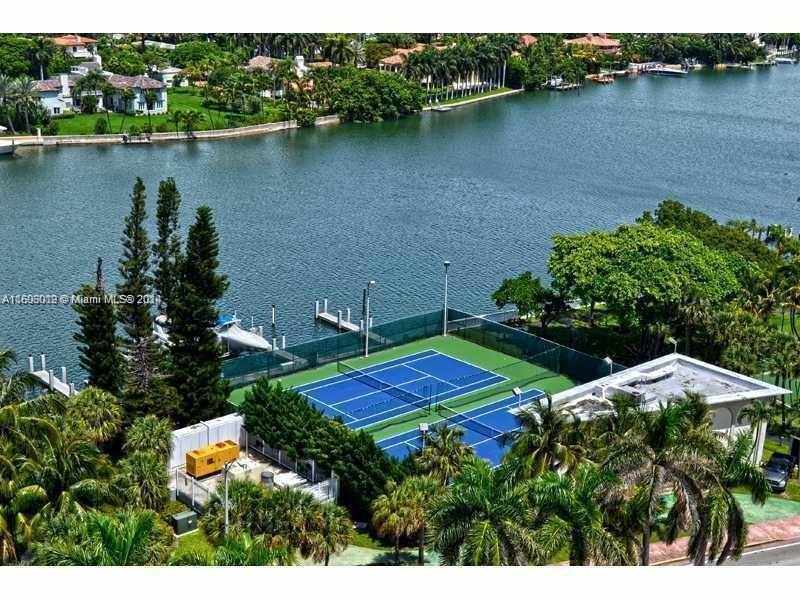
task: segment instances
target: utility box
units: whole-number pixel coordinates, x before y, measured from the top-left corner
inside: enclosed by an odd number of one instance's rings
[[[171,517],[173,528],[176,534],[179,535],[196,530],[198,526],[197,521],[198,514],[191,510],[188,510],[183,512],[172,515]]]
[[[193,477],[198,478],[206,476],[221,471],[226,463],[237,459],[239,455],[239,444],[230,440],[226,440],[208,446],[191,451],[186,454],[186,472]]]
[[[261,483],[265,488],[271,489],[275,487],[274,476],[274,472],[267,470],[262,471],[260,477]]]

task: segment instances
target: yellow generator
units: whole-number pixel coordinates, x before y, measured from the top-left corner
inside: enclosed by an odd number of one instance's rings
[[[185,457],[186,465],[186,472],[193,477],[198,478],[206,476],[221,471],[226,463],[235,460],[239,455],[239,444],[230,440],[226,440],[211,445],[188,452]]]

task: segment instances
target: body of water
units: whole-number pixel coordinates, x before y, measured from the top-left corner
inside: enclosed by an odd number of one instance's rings
[[[443,259],[451,259],[450,296],[451,305],[476,311],[493,309],[490,294],[504,277],[528,270],[544,276],[553,234],[613,228],[672,196],[721,220],[740,218],[797,225],[800,193],[800,67],[782,66],[751,72],[697,72],[685,78],[640,77],[604,87],[590,83],[580,92],[527,94],[381,124],[352,124],[232,140],[145,146],[95,146],[21,150],[15,158],[0,161],[0,295],[30,293],[69,294],[93,277],[96,256],[103,256],[109,281],[116,281],[122,226],[135,176],[141,176],[149,189],[148,211],[153,221],[158,180],[174,176],[183,195],[182,224],[184,235],[197,205],[212,206],[221,237],[221,262],[232,283],[220,308],[266,326],[272,302],[278,305],[279,333],[286,333],[289,345],[331,332],[313,323],[313,300],[328,296],[332,308],[360,308],[361,290],[370,278],[378,282],[371,296],[376,323],[434,308],[442,303]],[[51,367],[65,364],[75,374],[74,313],[68,306],[0,306],[0,346],[11,346],[20,354],[48,352]]]

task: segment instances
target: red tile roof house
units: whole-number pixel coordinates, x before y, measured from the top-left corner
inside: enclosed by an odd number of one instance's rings
[[[92,58],[96,56],[96,40],[91,38],[85,37],[75,34],[69,34],[51,38],[55,45],[65,48],[69,55],[76,58]]]
[[[590,45],[598,48],[602,53],[612,55],[617,54],[620,50],[620,40],[612,38],[608,38],[605,34],[597,34],[587,33],[586,36],[565,40],[564,43],[570,45]]]
[[[156,97],[149,114],[162,114],[168,111],[167,85],[162,82],[143,75],[131,77],[104,72],[107,80],[113,90],[110,94],[105,94],[101,91],[96,92],[100,106],[115,112],[133,111],[142,114],[147,114],[148,110],[146,94],[149,90],[154,90]],[[51,115],[59,115],[69,110],[79,110],[80,101],[76,98],[75,87],[84,75],[80,73],[71,73],[56,76],[36,83],[36,88],[41,102]],[[131,89],[136,97],[125,108],[122,93],[124,89]],[[85,96],[93,92],[84,90],[81,95]]]

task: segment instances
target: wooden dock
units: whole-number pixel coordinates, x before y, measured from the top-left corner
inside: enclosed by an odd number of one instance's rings
[[[333,327],[339,331],[350,332],[360,332],[363,328],[363,322],[357,323],[352,322],[351,317],[351,311],[348,307],[344,312],[339,310],[334,314],[328,310],[328,299],[324,298],[321,308],[319,300],[315,300],[315,319],[320,321]]]

